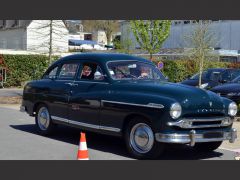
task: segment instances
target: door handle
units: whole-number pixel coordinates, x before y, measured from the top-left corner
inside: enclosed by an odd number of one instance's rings
[[[64,84],[72,86],[72,83],[66,83]]]
[[[78,86],[78,84],[76,83],[72,83],[72,86]]]
[[[78,86],[78,84],[76,83],[64,83],[67,85],[74,86]]]

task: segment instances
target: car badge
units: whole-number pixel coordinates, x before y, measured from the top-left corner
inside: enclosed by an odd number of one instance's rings
[[[212,102],[210,100],[209,104],[211,108],[212,106]]]

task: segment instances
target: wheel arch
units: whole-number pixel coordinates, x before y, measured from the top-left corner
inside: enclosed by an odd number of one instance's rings
[[[40,107],[38,106],[42,104],[47,106],[48,107],[46,103],[41,101],[37,101],[39,102],[35,102],[33,108],[33,115],[36,116],[37,111],[36,113],[38,107]]]
[[[130,121],[137,117],[142,118],[150,123],[152,123],[152,121],[150,117],[148,115],[140,113],[130,113],[132,114],[128,114],[127,117],[126,115],[123,121],[122,128],[122,132],[124,133],[126,129],[126,128]]]

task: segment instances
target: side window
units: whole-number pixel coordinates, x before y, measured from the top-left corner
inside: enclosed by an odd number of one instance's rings
[[[49,72],[45,74],[43,78],[45,79],[49,79],[56,78],[58,69],[58,66],[55,67],[49,71]]]
[[[75,75],[77,72],[78,64],[76,63],[70,63],[66,64],[63,64],[60,71],[59,75],[59,79],[74,79]]]
[[[104,77],[103,72],[99,65],[94,63],[83,63],[82,69],[79,75],[79,79],[82,80],[92,80],[99,81],[104,80]]]
[[[59,66],[56,67],[50,71],[50,72],[48,76],[50,78],[56,78],[58,67]]]

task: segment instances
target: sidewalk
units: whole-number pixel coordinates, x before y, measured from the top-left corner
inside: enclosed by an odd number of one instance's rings
[[[17,88],[3,88],[5,89],[0,89],[0,104],[20,104],[22,99],[23,89]]]

